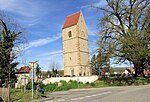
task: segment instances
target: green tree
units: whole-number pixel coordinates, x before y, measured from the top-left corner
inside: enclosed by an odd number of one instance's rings
[[[5,22],[1,19],[0,20],[1,31],[0,34],[0,78],[4,80],[5,79],[9,80],[8,81],[8,90],[9,88],[8,93],[9,93],[8,98],[8,102],[10,101],[10,84],[11,80],[10,79],[14,78],[15,74],[14,76],[15,69],[18,64],[19,63],[14,61],[17,57],[16,52],[13,50],[16,48],[14,48],[17,42],[18,38],[21,33],[21,32],[12,31],[9,29],[8,28]]]
[[[36,73],[37,76],[41,75],[41,66],[40,68],[39,64],[37,64]]]
[[[107,70],[105,69],[109,70],[110,66],[110,62],[109,57],[110,59],[109,53],[105,53],[101,51],[98,51],[97,55],[94,54],[91,59],[92,75],[93,74],[99,74],[99,73],[101,69],[104,69]]]
[[[100,47],[101,50],[102,48],[104,52],[108,52],[112,55],[110,56],[116,57],[118,58],[118,62],[123,62],[127,60],[133,63],[134,67],[136,70],[136,75],[142,74],[142,70],[146,67],[150,66],[150,19],[150,9],[149,4],[150,6],[150,1],[148,0],[106,0],[107,4],[105,8],[97,7],[98,10],[102,10],[104,14],[104,15],[99,21],[101,32],[100,30],[99,37],[100,37],[98,43]]]
[[[0,40],[0,71],[1,69],[0,74],[1,72],[0,77],[4,79],[9,79],[14,75],[15,69],[18,64],[18,62],[13,61],[17,58],[16,54],[13,49],[15,47],[15,43],[18,37],[21,33],[22,32],[17,32],[9,30],[7,27],[6,23],[1,19],[0,21],[1,25]]]
[[[96,59],[96,55],[94,54],[91,59],[91,65],[92,71],[92,75],[94,75],[98,74],[98,69],[96,67],[96,63],[97,63]]]

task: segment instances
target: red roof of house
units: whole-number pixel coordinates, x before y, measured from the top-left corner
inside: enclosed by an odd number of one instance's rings
[[[77,24],[80,14],[80,12],[78,12],[76,13],[71,15],[67,17],[62,29],[72,26]]]
[[[31,69],[27,66],[23,66],[25,67],[22,67],[16,71],[19,73],[29,73]]]

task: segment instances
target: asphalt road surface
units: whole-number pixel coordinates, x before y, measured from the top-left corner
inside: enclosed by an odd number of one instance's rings
[[[128,87],[117,87],[105,88],[101,88],[83,89],[76,89],[67,91],[55,92],[49,94],[49,98],[42,100],[38,100],[38,102],[150,102],[150,86],[130,86]]]

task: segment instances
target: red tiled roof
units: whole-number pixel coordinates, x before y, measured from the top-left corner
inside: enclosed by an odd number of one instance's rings
[[[67,17],[62,29],[72,26],[77,24],[80,14],[80,12],[78,12],[74,14]]]
[[[27,66],[23,66],[25,67],[22,67],[16,71],[19,73],[29,73],[30,72],[30,68]]]

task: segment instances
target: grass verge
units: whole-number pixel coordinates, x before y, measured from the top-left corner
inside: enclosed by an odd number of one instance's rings
[[[26,90],[25,94],[21,89],[11,89],[10,93],[11,91],[10,98],[11,102],[26,102],[32,100],[32,91],[30,90]],[[39,92],[37,95],[35,91],[34,93],[34,99],[36,99],[41,98],[41,94]]]

